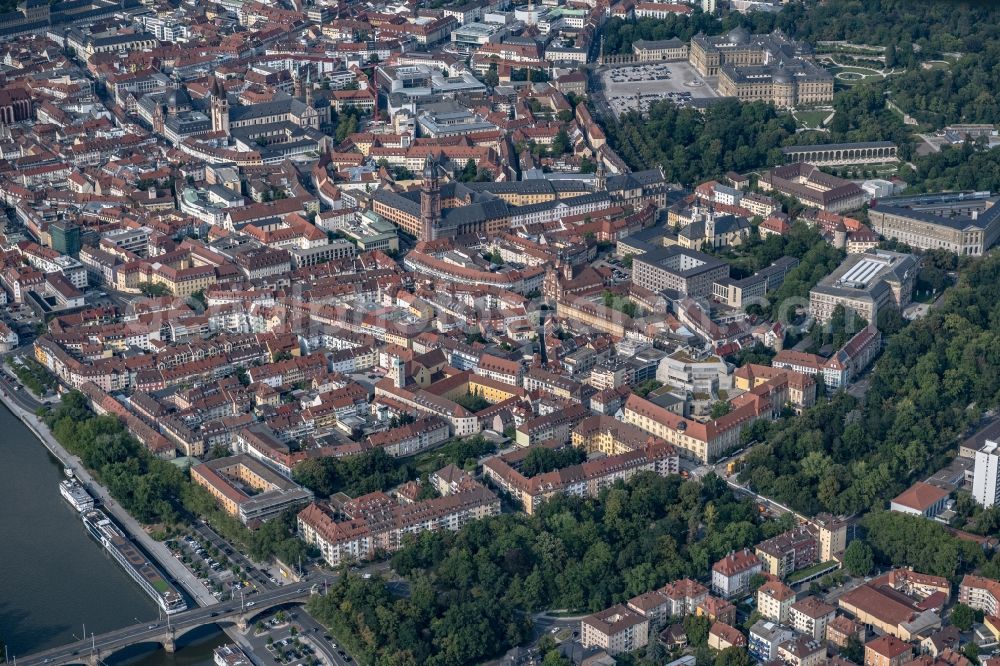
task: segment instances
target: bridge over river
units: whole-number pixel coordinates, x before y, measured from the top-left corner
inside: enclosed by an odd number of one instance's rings
[[[334,576],[324,576],[307,582],[289,584],[283,587],[258,594],[247,600],[226,602],[206,607],[192,609],[169,616],[169,621],[136,624],[99,635],[92,635],[79,641],[18,658],[17,663],[24,666],[54,666],[83,663],[95,666],[114,653],[125,648],[140,644],[159,644],[168,652],[173,652],[179,639],[192,630],[211,624],[223,626],[232,625],[243,631],[253,624],[257,617],[279,606],[304,603],[313,591],[317,591],[319,586],[334,580]]]

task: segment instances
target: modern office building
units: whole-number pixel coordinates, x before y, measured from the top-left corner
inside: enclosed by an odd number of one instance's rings
[[[81,246],[81,234],[80,227],[76,224],[72,222],[64,220],[59,220],[49,225],[50,242],[52,249],[62,254],[74,257],[78,256]]]
[[[727,264],[704,253],[675,246],[652,249],[633,260],[633,281],[636,285],[655,292],[667,290],[681,297],[707,297],[711,295],[714,283],[728,277],[729,269]]]

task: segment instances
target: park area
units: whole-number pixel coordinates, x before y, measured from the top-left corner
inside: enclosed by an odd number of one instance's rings
[[[834,77],[837,83],[850,86],[869,80],[880,80],[884,78],[883,74],[879,71],[874,69],[863,67],[832,64],[827,67]]]

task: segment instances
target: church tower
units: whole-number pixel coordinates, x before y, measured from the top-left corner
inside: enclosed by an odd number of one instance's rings
[[[313,107],[313,87],[311,79],[311,69],[307,69],[307,72],[305,84],[305,97],[304,101],[305,105],[309,107]]]
[[[716,214],[714,209],[714,205],[710,202],[708,211],[704,219],[704,245],[714,248],[717,245],[716,240],[716,233],[715,220]]]
[[[165,124],[165,116],[163,104],[157,103],[152,118],[152,127],[154,133],[162,136],[164,134]]]
[[[423,180],[420,193],[421,213],[421,241],[434,240],[436,236],[436,230],[441,220],[441,192],[438,174],[438,164],[432,155],[428,153],[423,170]]]
[[[303,97],[303,84],[300,70],[296,67],[293,71],[293,97],[301,100]]]
[[[212,130],[216,132],[223,132],[228,136],[230,132],[229,105],[227,95],[224,88],[217,78],[214,81],[211,94],[211,108]]]
[[[603,159],[599,156],[597,156],[596,177],[596,192],[604,192],[607,190],[606,177],[606,168]]]

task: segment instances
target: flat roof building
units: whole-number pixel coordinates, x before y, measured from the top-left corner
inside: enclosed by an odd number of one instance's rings
[[[228,514],[239,519],[243,524],[252,527],[287,510],[305,505],[314,498],[312,492],[283,477],[247,455],[242,454],[209,461],[191,468],[192,481],[207,490]]]
[[[707,254],[674,246],[661,248],[655,248],[633,259],[633,280],[634,284],[654,292],[667,291],[673,292],[679,297],[707,297],[711,295],[714,283],[729,276],[729,268],[727,264]]]
[[[875,231],[889,239],[895,239],[912,247],[926,250],[933,249],[944,249],[962,256],[980,256],[995,244],[1000,236],[1000,206],[996,205],[1000,198],[991,196],[989,192],[962,193],[945,193],[915,197],[899,197],[877,201],[869,211],[869,219]]]
[[[816,285],[810,292],[810,313],[822,323],[829,322],[837,305],[855,312],[870,324],[875,324],[879,308],[893,306],[901,310],[910,303],[919,261],[913,255],[883,250],[872,250],[863,253],[849,255],[840,266]]]

